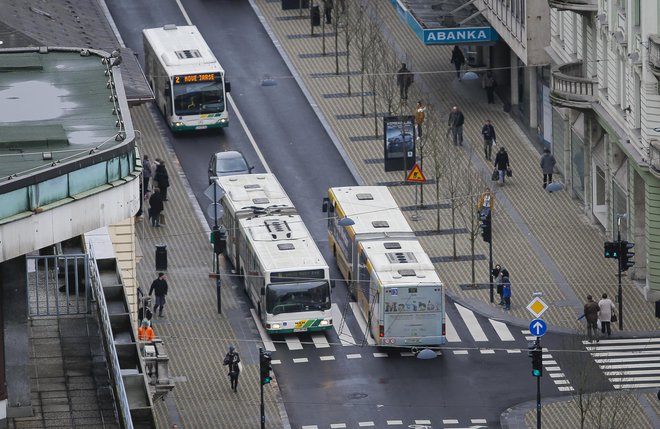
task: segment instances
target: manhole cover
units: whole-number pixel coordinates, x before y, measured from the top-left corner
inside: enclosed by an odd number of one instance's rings
[[[348,398],[351,399],[361,399],[367,397],[368,395],[364,393],[355,393],[348,395]]]

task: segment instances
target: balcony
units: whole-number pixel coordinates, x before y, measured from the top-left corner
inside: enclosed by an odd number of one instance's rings
[[[580,61],[578,62],[564,64],[552,72],[550,100],[552,104],[562,107],[577,109],[590,109],[592,104],[597,101],[597,80],[583,76],[583,63]]]
[[[649,69],[656,77],[660,78],[660,35],[656,34],[649,36]]]
[[[598,7],[597,0],[548,0],[549,6],[558,10],[563,11],[571,11],[575,13],[586,14],[594,14],[598,11]]]
[[[649,146],[649,169],[652,174],[660,179],[660,141],[655,139],[651,139]]]

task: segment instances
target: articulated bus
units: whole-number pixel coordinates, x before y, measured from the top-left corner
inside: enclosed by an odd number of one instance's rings
[[[238,274],[241,270],[238,249],[239,219],[260,214],[295,214],[296,210],[277,178],[272,174],[242,174],[244,175],[223,176],[215,178],[216,183],[225,193],[219,202],[224,211],[221,222],[226,229],[227,239],[226,256],[231,262]]]
[[[225,72],[196,27],[189,26],[166,25],[162,27],[143,30],[143,39],[145,58],[145,74],[154,94],[156,102],[172,131],[195,130],[228,126],[228,113],[226,95],[230,90],[230,85],[225,78]]]
[[[329,277],[329,268],[310,234],[298,214],[276,215],[265,213],[239,219],[239,253],[240,265],[246,290],[266,331],[271,334],[275,333],[279,334],[326,330],[332,327],[331,302],[331,290],[332,282]]]
[[[329,196],[324,202],[324,210],[328,212],[329,243],[340,269],[377,345],[399,347],[436,346],[446,342],[445,309],[445,297],[444,286],[434,269],[432,262],[418,241],[387,187],[367,186],[329,188]],[[351,220],[340,224],[341,219]]]

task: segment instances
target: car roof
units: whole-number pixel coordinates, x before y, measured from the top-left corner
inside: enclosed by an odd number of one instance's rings
[[[242,158],[244,157],[242,153],[239,151],[232,150],[228,151],[217,152],[214,156],[218,159],[238,158]]]

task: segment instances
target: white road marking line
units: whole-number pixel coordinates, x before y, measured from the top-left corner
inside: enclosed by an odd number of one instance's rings
[[[523,352],[519,349],[507,349],[507,353],[511,354],[515,353],[519,353]]]
[[[645,344],[624,344],[610,345],[592,344],[591,346],[587,346],[586,349],[590,351],[603,351],[626,350],[657,350],[660,354],[660,343],[653,343],[651,344],[647,343]]]
[[[660,387],[660,383],[639,383],[637,384],[613,384],[614,388],[617,389],[626,389],[633,388],[637,389],[650,388],[655,388]]]
[[[248,128],[244,120],[242,115],[238,109],[230,93],[225,94],[235,114],[246,134],[262,165],[267,173],[271,173],[271,170],[267,163],[252,134]]]
[[[429,420],[415,420],[415,424],[420,425],[431,425],[431,421]]]
[[[374,427],[375,425],[373,421],[367,421],[363,422],[358,422],[359,427]]]
[[[626,369],[649,368],[654,368],[659,366],[660,362],[656,363],[635,363],[615,364],[615,365],[606,363],[609,362],[604,360],[605,364],[598,365],[605,370]]]
[[[315,333],[313,334],[312,335],[312,340],[316,348],[328,348],[331,346],[330,345],[324,333]]]
[[[400,356],[405,357],[413,357],[414,355],[414,353],[410,352],[400,352]]]
[[[261,321],[258,316],[254,309],[250,309],[251,314],[256,325],[260,336],[264,345],[264,347],[267,351],[271,351],[271,352],[276,350],[275,346],[270,337],[263,327]]]
[[[344,320],[341,311],[336,303],[331,304],[331,309],[333,321],[333,327],[336,331],[342,345],[343,346],[350,346],[356,344],[355,340],[351,334],[349,328],[344,322]],[[342,332],[336,330],[341,326]]]
[[[474,424],[487,424],[487,420],[485,419],[471,419],[471,423]]]
[[[308,358],[294,358],[293,361],[295,363],[304,363],[308,362]]]
[[[638,351],[622,352],[591,352],[592,357],[611,357],[632,356],[644,356],[659,355],[659,351],[639,350]]]
[[[479,350],[481,354],[495,354],[495,351],[492,349],[481,349]]]
[[[461,340],[450,318],[448,316],[445,318],[446,330],[446,336],[447,342],[461,342]]]
[[[281,360],[271,360],[271,364],[278,365],[282,363]]]
[[[655,362],[660,363],[660,357],[656,358],[657,357],[632,357],[630,358],[608,359],[593,359],[598,363],[622,363],[643,362]]]
[[[333,429],[340,429],[347,428],[346,424],[344,423],[332,423],[334,424],[330,424],[330,428]]]
[[[370,333],[367,328],[367,323],[364,318],[362,313],[359,308],[358,304],[355,302],[350,302],[349,304],[359,326],[361,331],[364,335],[367,341],[367,344],[371,345],[375,345],[375,340],[371,337]]]
[[[557,362],[554,360],[547,360],[549,361],[544,361],[543,364],[546,365],[557,365]]]
[[[554,373],[554,372],[549,374],[551,378],[560,378],[565,377],[565,374],[560,372],[558,373]]]
[[[559,366],[547,366],[544,368],[548,371],[552,372],[556,371],[560,371],[561,370]]]
[[[387,420],[386,424],[391,426],[395,425],[401,425],[404,423],[400,420]]]
[[[612,344],[635,343],[660,343],[660,338],[632,338],[628,339],[601,339],[598,344]],[[583,344],[589,345],[593,344],[590,340],[582,340]]]
[[[565,385],[569,384],[569,381],[564,379],[560,380],[553,380],[555,384],[558,384]]]
[[[561,391],[574,391],[574,388],[570,386],[558,386],[558,390]]]
[[[323,361],[328,361],[335,360],[335,356],[320,356],[320,360]]]
[[[358,359],[362,357],[361,354],[347,354],[346,357],[348,359]]]
[[[604,371],[604,374],[608,376],[634,375],[660,375],[660,370],[622,370],[620,371]]]
[[[455,355],[467,355],[468,353],[468,351],[466,350],[454,350],[453,353]]]
[[[374,352],[373,355],[374,357],[381,358],[387,357],[390,356],[386,353],[378,352]]]
[[[474,341],[479,342],[484,342],[489,340],[479,324],[475,315],[472,311],[460,305],[456,304],[456,307],[474,340]]]
[[[491,324],[495,330],[501,341],[515,341],[515,339],[505,323],[497,321],[492,319],[488,319]]]
[[[526,336],[531,335],[531,332],[528,330],[521,330],[521,333]],[[533,338],[535,338],[534,336]]]
[[[658,382],[660,385],[660,377],[611,377],[610,381],[618,383],[626,383],[647,382]]]
[[[444,419],[442,420],[443,424],[458,424],[458,420],[452,419]]]
[[[286,343],[289,350],[299,350],[303,349],[302,343],[301,342],[299,338],[295,336],[287,335],[285,338]]]
[[[303,424],[302,429],[318,429],[318,426],[316,425],[304,425]]]

